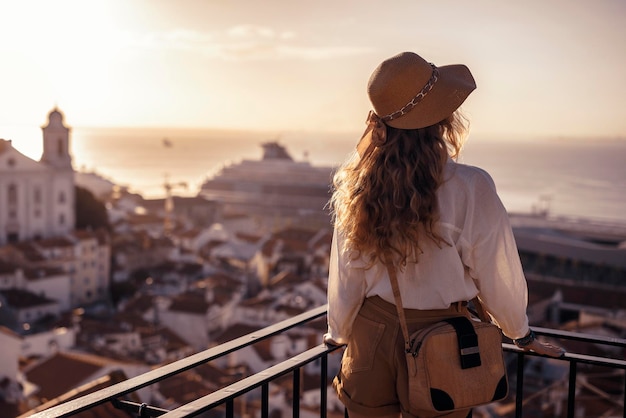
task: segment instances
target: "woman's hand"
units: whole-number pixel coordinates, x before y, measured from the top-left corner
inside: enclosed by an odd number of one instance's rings
[[[548,356],[558,358],[562,357],[566,351],[561,347],[546,342],[542,342],[536,339],[534,340],[524,347],[519,347],[526,351],[533,351],[539,354]]]
[[[532,351],[538,354],[553,357],[560,358],[565,354],[565,350],[562,348],[553,344],[545,342],[542,342],[536,339],[534,332],[531,329],[528,334],[524,337],[519,339],[514,340],[515,345],[525,351]]]
[[[333,340],[330,336],[330,334],[326,333],[323,337],[323,343],[327,345],[328,346],[340,346],[343,344],[340,344]]]

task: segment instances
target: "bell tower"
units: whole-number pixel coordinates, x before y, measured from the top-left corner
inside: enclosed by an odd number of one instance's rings
[[[70,128],[66,127],[63,122],[63,115],[56,107],[48,114],[48,121],[47,125],[42,126],[43,136],[43,153],[40,161],[59,169],[72,169],[72,160],[69,151],[69,138]]]

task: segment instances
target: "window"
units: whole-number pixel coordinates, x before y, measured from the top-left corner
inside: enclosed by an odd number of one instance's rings
[[[65,225],[65,216],[64,214],[60,214],[59,217],[59,225]]]
[[[41,204],[42,202],[42,198],[41,189],[38,187],[37,186],[34,190],[34,203],[37,204]]]
[[[10,184],[8,187],[8,203],[11,205],[17,205],[17,186],[14,184]]]
[[[63,142],[64,142],[62,138],[58,138],[57,143],[57,152],[59,156],[62,156],[64,153],[64,146]]]
[[[66,199],[65,193],[64,192],[60,192],[58,198],[58,202],[61,203],[65,203]]]

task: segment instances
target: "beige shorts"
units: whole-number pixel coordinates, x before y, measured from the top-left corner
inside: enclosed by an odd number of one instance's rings
[[[339,398],[349,410],[360,414],[372,416],[388,415],[402,412],[404,417],[412,417],[408,412],[408,382],[403,338],[395,306],[376,296],[365,300],[354,322],[348,345],[343,355],[340,371],[332,383]],[[466,304],[454,303],[449,309],[437,310],[425,310],[405,309],[406,319],[409,333],[449,317],[468,315]],[[424,413],[418,417],[467,417],[471,410],[454,412],[441,415]]]

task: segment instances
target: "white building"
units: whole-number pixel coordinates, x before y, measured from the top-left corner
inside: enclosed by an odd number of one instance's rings
[[[0,356],[0,381],[4,378],[8,378],[11,380],[15,380],[19,370],[18,364],[19,357],[21,354],[22,337],[18,334],[5,327],[0,326],[0,347],[2,347],[3,355]]]
[[[43,152],[39,162],[32,160],[15,149],[10,140],[0,139],[0,245],[35,238],[44,238],[63,235],[71,231],[75,225],[74,200],[75,202],[74,177],[71,157],[69,153],[69,137],[70,129],[64,125],[62,112],[55,108],[48,114],[48,123],[42,127],[43,135]]]

